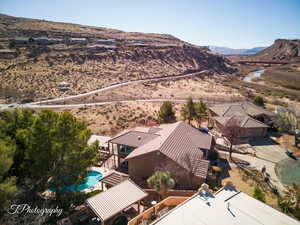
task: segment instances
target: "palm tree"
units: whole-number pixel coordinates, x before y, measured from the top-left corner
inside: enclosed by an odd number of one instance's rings
[[[200,99],[198,103],[197,101],[194,105],[195,107],[195,119],[196,119],[198,123],[198,127],[202,126],[201,125],[202,119],[207,117],[208,113],[207,114],[208,109],[207,104]]]
[[[175,181],[171,176],[169,172],[161,171],[156,171],[152,176],[148,178],[147,182],[149,186],[150,187],[155,189],[162,198],[163,199],[164,199],[167,193],[170,188],[174,187],[175,183]]]

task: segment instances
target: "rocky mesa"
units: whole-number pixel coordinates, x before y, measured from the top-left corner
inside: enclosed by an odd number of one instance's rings
[[[113,84],[132,80],[175,75],[196,71],[207,70],[218,74],[233,73],[235,69],[231,61],[220,55],[212,52],[206,47],[196,46],[185,42],[171,35],[163,34],[148,34],[132,32],[124,32],[119,30],[65,23],[61,23],[42,20],[19,18],[0,14],[0,69],[1,73],[0,80],[0,97],[4,102],[25,101],[30,101],[43,98],[51,98],[68,95],[82,93]]]

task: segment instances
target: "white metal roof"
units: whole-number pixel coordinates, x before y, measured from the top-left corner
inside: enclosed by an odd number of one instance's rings
[[[86,200],[86,202],[89,206],[100,219],[104,221],[110,218],[129,206],[146,197],[148,194],[141,189],[130,180],[126,180],[121,183],[111,188],[106,191],[101,193]]]
[[[226,187],[214,195],[196,195],[159,219],[151,224],[160,225],[181,225],[185,224],[190,225],[284,225],[299,225],[300,223],[294,219],[253,198],[244,193],[232,188]]]
[[[91,135],[91,136],[87,143],[89,144],[87,145],[90,145],[96,141],[99,141],[99,146],[104,146],[104,148],[107,144],[108,140],[112,139],[109,137],[95,135]]]

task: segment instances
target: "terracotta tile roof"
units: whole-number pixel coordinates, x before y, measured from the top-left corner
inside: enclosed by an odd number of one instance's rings
[[[127,157],[126,159],[134,158],[154,151],[158,151],[166,156],[171,159],[186,170],[191,171],[197,176],[202,177],[206,177],[208,168],[209,161],[203,160],[203,152],[199,149],[210,149],[212,142],[212,136],[201,132],[186,123],[181,121],[176,123],[160,126],[160,130],[156,132],[157,137],[141,146],[137,148],[131,153]]]

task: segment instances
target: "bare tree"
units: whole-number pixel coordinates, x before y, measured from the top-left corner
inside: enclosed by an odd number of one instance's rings
[[[238,143],[243,132],[243,128],[241,126],[241,119],[240,119],[236,117],[230,117],[225,123],[224,128],[222,132],[226,139],[225,140],[229,145],[229,157],[232,162],[232,146]]]
[[[294,135],[295,141],[295,146],[297,147],[299,143],[300,133],[300,118],[299,114],[298,116],[296,115],[300,113],[298,113],[295,108],[287,108],[289,109],[284,109],[282,112],[278,113],[277,117],[275,121],[275,127],[281,132],[286,132]]]

